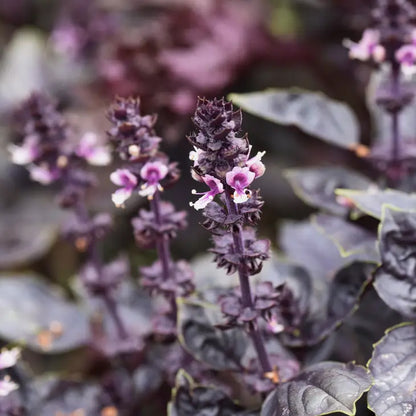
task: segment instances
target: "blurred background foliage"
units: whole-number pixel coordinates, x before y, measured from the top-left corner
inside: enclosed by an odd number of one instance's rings
[[[75,295],[70,282],[80,263],[80,255],[59,237],[59,228],[65,216],[54,203],[54,191],[31,183],[24,168],[11,165],[6,145],[15,137],[14,112],[16,106],[34,90],[44,91],[56,99],[75,133],[93,131],[105,140],[107,124],[105,116],[106,109],[115,95],[140,95],[145,112],[159,113],[158,133],[165,138],[164,149],[179,163],[183,173],[179,184],[164,194],[179,207],[189,211],[189,228],[174,241],[173,250],[178,257],[192,258],[209,247],[208,234],[198,224],[198,216],[188,208],[193,185],[190,175],[188,155],[190,148],[185,136],[192,129],[190,119],[198,96],[225,96],[232,92],[260,91],[269,87],[284,88],[295,86],[324,93],[351,106],[360,122],[362,143],[370,143],[371,122],[365,99],[365,90],[370,74],[370,68],[352,62],[342,44],[345,38],[357,39],[368,23],[372,1],[341,0],[90,0],[0,0],[0,144],[0,267],[5,277],[16,272],[31,270],[60,285],[70,297]],[[312,211],[294,195],[282,173],[284,169],[297,166],[356,165],[361,163],[351,153],[312,139],[295,128],[282,127],[245,114],[244,124],[255,150],[266,150],[266,174],[257,182],[266,202],[260,232],[275,242],[278,225],[285,219],[304,219]],[[108,259],[126,251],[131,261],[132,278],[137,278],[137,266],[150,263],[149,253],[142,253],[135,245],[129,220],[144,201],[138,198],[130,202],[125,210],[115,210],[109,198],[115,187],[108,180],[113,167],[96,169],[101,183],[90,197],[90,209],[113,212],[116,224],[113,232],[102,245]],[[53,367],[50,361],[37,357],[34,366],[39,371]]]

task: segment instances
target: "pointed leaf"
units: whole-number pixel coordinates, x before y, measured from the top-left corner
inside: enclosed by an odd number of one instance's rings
[[[339,188],[347,188],[364,190],[368,188],[371,183],[369,179],[351,170],[341,167],[329,166],[327,167],[316,167],[300,169],[289,169],[284,173],[297,196],[305,202],[313,207],[322,209],[336,215],[345,215],[349,212],[351,208],[338,202],[335,190]]]
[[[247,349],[247,338],[241,329],[232,329],[225,331],[215,328],[215,325],[222,322],[222,314],[217,306],[189,299],[178,299],[178,330],[180,342],[194,357],[216,370],[241,370],[241,361]]]
[[[388,189],[384,190],[376,189],[364,191],[360,191],[348,189],[338,189],[335,194],[345,197],[353,203],[357,209],[365,214],[373,217],[377,219],[381,219],[382,213],[382,207],[384,204],[388,204],[403,210],[410,210],[416,208],[416,194],[410,194],[395,190]]]
[[[67,301],[60,292],[35,276],[27,275],[18,275],[8,276],[2,275],[0,279],[0,337],[12,342],[24,342],[31,349],[45,353],[59,353],[83,346],[87,343],[89,336],[89,322],[85,312],[74,303]]]
[[[235,403],[222,390],[215,388],[196,385],[188,374],[182,369],[178,374],[176,380],[176,385],[172,393],[172,399],[168,406],[168,416],[206,416],[210,415],[214,416],[258,416],[260,412],[247,410]]]
[[[300,89],[284,90],[271,89],[266,91],[243,94],[231,94],[230,99],[244,110],[274,123],[294,126],[307,133],[331,144],[346,148],[353,148],[359,143],[359,127],[356,117],[349,107],[342,103],[331,99],[320,93],[298,90]]]
[[[370,409],[378,416],[413,416],[416,412],[415,380],[416,358],[416,328],[415,324],[405,324],[391,328],[381,340],[375,346],[372,358],[369,363],[369,369],[375,381],[368,394],[368,404]]]
[[[332,240],[337,247],[342,257],[348,257],[354,254],[363,254],[365,260],[377,262],[379,258],[376,246],[376,235],[373,233],[353,223],[348,222],[341,218],[324,214],[319,214],[314,217],[314,222],[320,231],[321,231]]]
[[[333,362],[323,362],[308,368],[292,380],[279,384],[274,392],[270,394],[262,408],[261,416],[319,416],[335,412],[339,412],[349,415],[355,415],[355,403],[371,385],[371,380],[365,368],[351,364],[345,364]]]
[[[415,289],[416,279],[416,253],[414,249],[414,243],[416,240],[416,211],[401,211],[387,205],[383,206],[383,212],[379,230],[379,249],[382,262],[377,271],[374,285],[380,297],[385,301],[388,306],[404,315],[412,318],[416,318],[416,293]]]

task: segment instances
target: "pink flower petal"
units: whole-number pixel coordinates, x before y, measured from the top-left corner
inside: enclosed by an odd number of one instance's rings
[[[125,188],[121,188],[116,191],[112,194],[112,200],[114,204],[118,207],[122,207],[127,199],[129,199],[132,193],[132,189]]]
[[[121,186],[128,188],[134,188],[137,184],[137,179],[135,175],[131,173],[128,169],[117,169],[116,171],[112,172],[110,176],[110,180],[116,185]]]

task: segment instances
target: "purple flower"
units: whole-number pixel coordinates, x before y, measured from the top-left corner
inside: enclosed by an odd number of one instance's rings
[[[115,184],[122,187],[116,191],[112,195],[112,200],[117,207],[121,207],[124,203],[131,195],[134,189],[137,185],[137,179],[135,175],[131,173],[128,169],[118,169],[110,175],[110,180]]]
[[[236,166],[231,171],[226,173],[226,181],[228,185],[232,187],[235,191],[233,195],[233,199],[235,203],[243,203],[247,201],[252,193],[246,188],[251,184],[255,178],[255,173],[251,171],[249,167],[245,167],[243,168]]]
[[[344,44],[349,50],[349,54],[350,58],[365,61],[372,59],[376,62],[381,63],[385,58],[385,49],[380,43],[380,31],[373,29],[365,30],[361,39],[358,43],[354,42],[350,40],[345,40]]]
[[[0,352],[0,370],[6,369],[11,367],[15,365],[21,354],[21,349],[17,347],[7,350],[5,349]]]
[[[28,169],[30,174],[30,178],[34,181],[38,182],[43,185],[47,185],[52,183],[60,177],[61,173],[59,169],[51,169],[46,163],[41,165],[29,165],[27,169]]]
[[[86,160],[89,164],[99,166],[103,166],[108,165],[111,161],[111,151],[109,146],[104,145],[100,144],[98,138],[96,134],[92,132],[86,132],[82,137],[75,151],[76,155]]]
[[[33,135],[26,137],[22,145],[19,146],[12,144],[8,147],[8,149],[11,155],[12,162],[18,165],[25,165],[33,162],[39,155],[39,141],[37,136]]]
[[[192,193],[196,195],[202,195],[202,197],[198,199],[195,203],[190,204],[197,210],[205,208],[214,198],[218,194],[223,193],[224,189],[222,182],[218,179],[210,175],[206,175],[201,178],[205,184],[209,186],[210,190],[206,192],[201,193],[197,193],[196,190],[192,190]]]
[[[160,181],[165,178],[168,173],[168,167],[163,163],[159,161],[152,162],[148,162],[141,168],[140,175],[143,180],[146,181],[141,187],[139,194],[142,196],[146,196],[151,199],[157,190],[163,191],[163,187],[160,185]]]
[[[250,171],[255,173],[255,178],[261,177],[264,174],[265,170],[265,166],[261,161],[262,158],[266,152],[264,150],[263,152],[259,152],[253,157],[247,160],[246,164],[248,168],[249,167]],[[249,151],[249,155],[251,150],[252,146],[250,146]]]
[[[0,379],[0,397],[2,397],[6,396],[10,393],[18,388],[18,386],[16,383],[12,382],[9,376],[5,376],[1,381]]]
[[[396,59],[401,65],[402,71],[403,69],[404,74],[410,76],[416,73],[416,44],[408,44],[401,47],[396,53]]]

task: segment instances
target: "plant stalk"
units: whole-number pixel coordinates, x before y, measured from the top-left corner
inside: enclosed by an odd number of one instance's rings
[[[272,367],[264,344],[264,340],[258,328],[257,320],[256,318],[253,325],[250,325],[248,331],[253,343],[259,360],[262,367],[263,373],[268,373],[272,371]],[[254,309],[253,301],[248,271],[246,266],[242,261],[238,268],[238,272],[243,306],[252,310]],[[238,253],[241,258],[244,256],[244,244],[241,225],[234,226],[233,233],[234,248],[236,253]],[[226,190],[226,203],[229,213],[234,214],[238,214],[238,208],[232,200],[229,190]]]
[[[162,235],[157,237],[156,246],[157,253],[162,265],[162,270],[163,278],[166,282],[169,279],[171,271],[172,259],[171,261],[170,245],[169,240]],[[151,200],[150,203],[151,208],[155,216],[155,220],[158,226],[162,226],[162,221],[160,205],[161,203],[160,192],[156,191]],[[177,312],[176,298],[172,297],[169,299],[173,314],[176,318]]]

